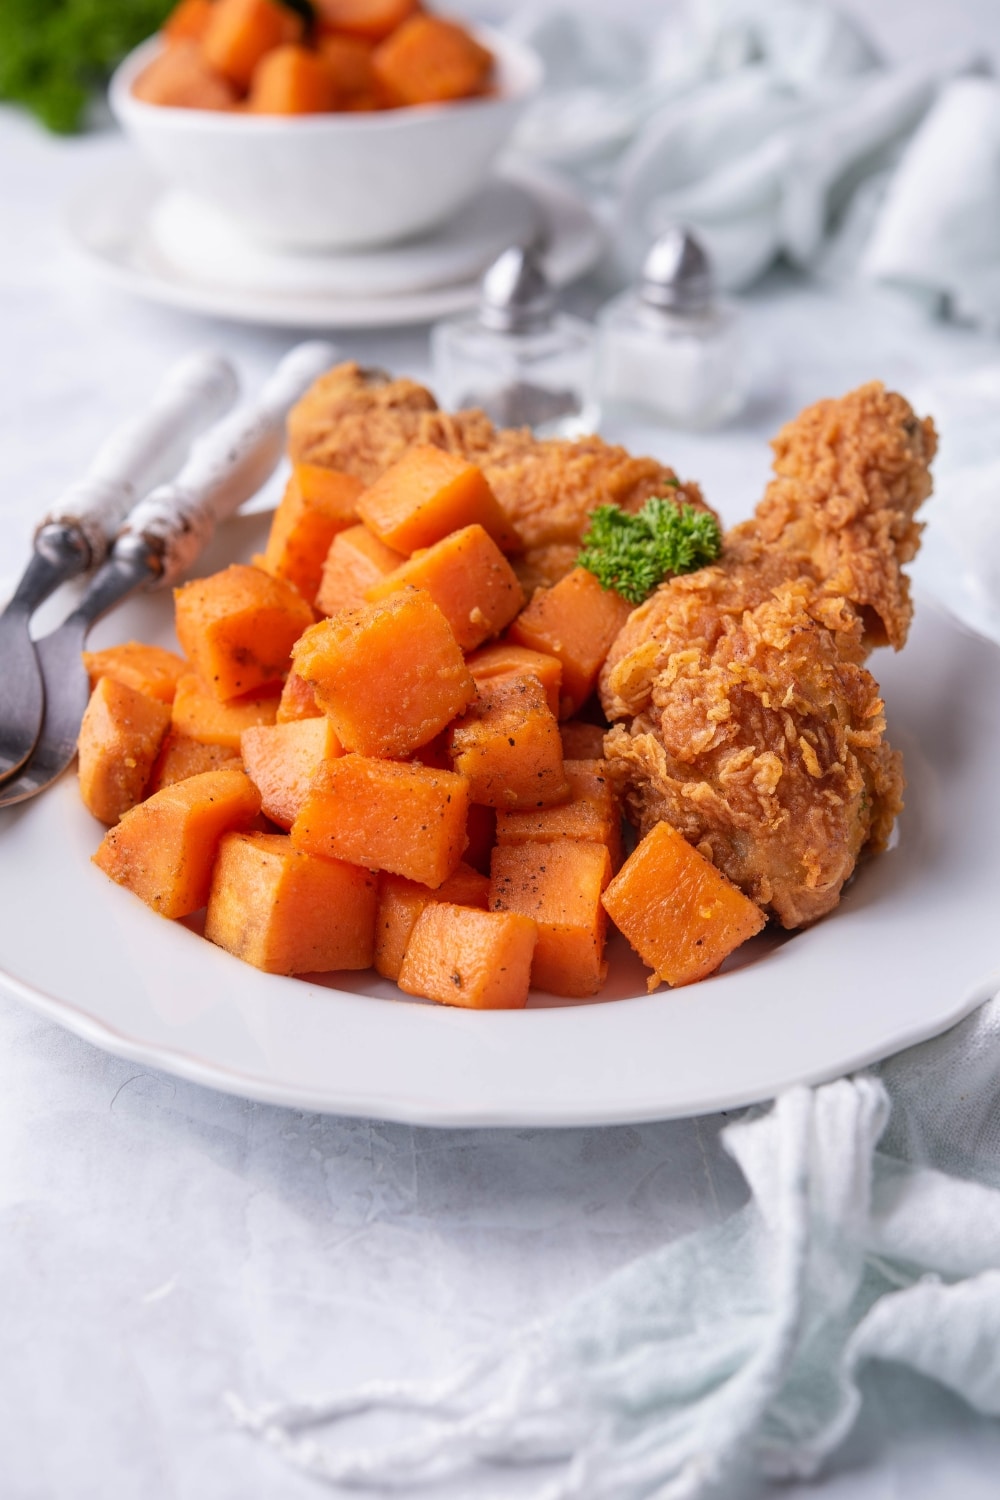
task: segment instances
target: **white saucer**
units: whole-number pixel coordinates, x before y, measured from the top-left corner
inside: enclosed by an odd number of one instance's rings
[[[501,167],[469,209],[433,236],[364,253],[291,255],[249,245],[210,208],[164,188],[139,158],[129,155],[93,185],[70,208],[68,226],[75,243],[105,280],[148,299],[238,321],[310,329],[396,326],[430,321],[474,305],[479,275],[504,246],[538,232],[545,237],[547,263],[554,285],[565,285],[591,269],[601,253],[604,240],[595,219],[581,198],[556,175],[536,167],[510,161]]]

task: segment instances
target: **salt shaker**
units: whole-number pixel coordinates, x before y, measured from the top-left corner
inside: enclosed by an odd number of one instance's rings
[[[593,431],[597,421],[595,339],[594,329],[581,319],[556,311],[554,294],[536,250],[514,245],[503,252],[484,274],[477,312],[443,322],[434,327],[431,339],[436,393],[443,406],[452,409],[480,407],[498,427],[530,426],[539,436],[577,436]]]
[[[743,404],[745,391],[739,318],[734,308],[716,296],[710,257],[690,230],[674,228],[662,235],[649,250],[637,285],[606,304],[598,318],[601,398],[609,408],[683,428],[704,429],[717,426],[735,414]]]

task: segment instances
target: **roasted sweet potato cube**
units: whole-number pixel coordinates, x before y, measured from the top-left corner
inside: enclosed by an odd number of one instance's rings
[[[161,28],[164,35],[171,41],[190,39],[199,40],[203,35],[211,15],[213,0],[180,0],[168,14]]]
[[[469,97],[483,91],[489,83],[493,67],[492,54],[482,46],[461,26],[437,16],[417,15],[407,21],[376,49],[374,60],[375,74],[392,99],[406,105],[445,102]]]
[[[662,980],[676,987],[695,982],[711,974],[733,950],[764,927],[765,914],[668,823],[660,822],[636,847],[604,894],[604,908],[645,963],[654,970],[647,984],[652,992]]]
[[[377,86],[372,61],[373,48],[370,41],[341,32],[320,33],[317,44],[319,52],[333,82],[338,110],[350,110],[375,106],[377,93]]]
[[[142,71],[132,86],[132,93],[139,100],[162,107],[226,110],[233,108],[237,101],[237,92],[230,81],[209,65],[203,55],[199,42],[191,37],[169,41]]]
[[[563,765],[570,790],[570,799],[563,804],[545,808],[497,812],[496,837],[497,844],[548,843],[561,839],[603,843],[608,847],[613,869],[618,869],[622,859],[621,810],[616,790],[607,775],[604,760],[566,760]]]
[[[168,706],[110,677],[102,677],[93,691],[84,714],[79,735],[79,782],[82,800],[92,814],[105,824],[114,824],[143,797],[159,750],[170,724],[170,710]]]
[[[221,702],[247,694],[267,684],[282,681],[288,671],[291,646],[316,617],[310,607],[293,586],[253,566],[235,564],[222,571],[175,590],[176,630],[182,647],[194,669]]]
[[[408,587],[382,601],[343,611],[306,631],[293,649],[294,670],[313,687],[318,705],[329,715],[344,747],[366,755],[405,756],[433,739],[475,697],[475,685],[447,620],[425,591]]]
[[[472,525],[453,532],[428,548],[419,551],[368,589],[365,598],[374,602],[410,584],[427,591],[444,614],[462,650],[471,650],[504,628],[523,606],[524,594],[504,554],[481,525]]]
[[[461,862],[436,890],[399,876],[383,873],[379,878],[379,892],[375,929],[374,966],[383,977],[397,980],[409,939],[418,917],[430,901],[444,901],[463,906],[472,906],[486,910],[489,904],[490,878]]]
[[[229,746],[214,743],[203,743],[170,729],[164,739],[147,785],[146,794],[150,795],[168,786],[197,774],[222,768],[242,769],[242,761],[238,751]]]
[[[493,851],[490,906],[493,911],[513,911],[532,918],[539,928],[532,968],[532,984],[541,989],[562,996],[583,997],[597,993],[604,981],[607,969],[605,957],[606,919],[600,897],[611,875],[610,855],[604,844],[562,840],[540,845],[527,844],[498,846]]]
[[[304,463],[295,465],[272,522],[263,558],[264,570],[292,584],[311,605],[318,591],[325,561],[334,538],[338,533],[356,524],[355,503],[363,487],[355,477],[330,469]]]
[[[297,848],[400,875],[436,889],[457,867],[464,849],[469,801],[467,780],[454,773],[350,754],[324,763],[317,772],[304,805],[292,826],[291,835]]]
[[[303,20],[295,11],[276,0],[214,0],[211,16],[201,39],[201,51],[206,62],[242,92],[248,88],[258,63],[272,49],[300,40],[303,30]]]
[[[311,685],[307,683],[294,671],[290,671],[282,688],[274,722],[282,723],[318,717],[322,715],[322,710],[317,706]]]
[[[537,677],[545,689],[546,697],[554,715],[559,716],[562,665],[555,656],[535,651],[503,639],[488,645],[466,657],[469,669],[478,684],[486,679],[530,674]]]
[[[262,691],[221,703],[197,674],[187,674],[179,680],[172,707],[172,726],[176,734],[210,745],[221,745],[239,753],[241,732],[252,726],[275,723],[280,698],[277,685],[273,684]]]
[[[331,616],[346,608],[357,608],[365,602],[367,589],[404,561],[404,555],[385,545],[365,525],[359,524],[343,530],[334,537],[323,565],[320,584],[315,599],[315,607],[320,614]]]
[[[265,972],[287,975],[368,968],[372,963],[377,877],[358,866],[305,853],[284,834],[231,833],[221,839],[206,910],[205,937],[231,953]]]
[[[179,918],[199,910],[207,901],[218,842],[225,833],[249,828],[259,814],[260,794],[242,771],[225,768],[192,776],[163,789],[131,809],[108,831],[92,859],[110,878],[133,892],[164,917]]]
[[[378,41],[386,37],[418,9],[419,0],[316,0],[315,9],[321,23],[356,36]]]
[[[508,629],[509,639],[535,650],[556,655],[562,664],[562,717],[570,717],[576,713],[593,691],[602,665],[615,639],[631,612],[631,605],[612,590],[605,590],[591,572],[578,567],[549,589],[540,589]]]
[[[251,114],[300,115],[330,112],[338,106],[338,95],[335,82],[322,57],[315,51],[300,44],[290,43],[273,49],[260,59],[253,71],[246,106]]]
[[[172,703],[179,678],[189,671],[189,665],[177,653],[152,645],[135,642],[128,642],[93,652],[83,651],[82,656],[92,692],[102,677],[110,677],[148,696],[167,704]]]
[[[312,779],[322,763],[344,752],[329,720],[325,716],[250,728],[241,735],[241,754],[246,772],[261,794],[261,809],[267,817],[284,829],[290,828],[307,797]]]
[[[564,755],[567,759],[590,760],[604,759],[604,741],[606,730],[603,726],[581,720],[572,719],[563,721],[560,726]]]
[[[475,524],[481,525],[504,552],[517,550],[520,540],[480,469],[463,458],[430,445],[415,445],[390,467],[358,498],[358,514],[371,531],[389,547],[408,555],[420,548],[431,546],[456,529]]]
[[[414,927],[399,974],[398,986],[407,993],[436,1000],[441,1003],[473,1009],[522,1009],[527,1002],[537,930],[534,921],[517,914],[488,912],[469,907],[436,902],[425,907]]]
[[[497,808],[540,807],[567,800],[570,791],[563,769],[562,746],[557,724],[539,680],[531,674],[483,680],[477,700],[449,732],[453,767],[470,779],[472,801]]]

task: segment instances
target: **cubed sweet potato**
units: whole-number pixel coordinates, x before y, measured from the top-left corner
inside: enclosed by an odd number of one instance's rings
[[[605,955],[606,919],[600,897],[611,875],[610,858],[605,844],[564,840],[538,845],[526,844],[498,846],[493,851],[490,906],[493,911],[518,912],[535,920],[539,930],[532,966],[532,985],[561,996],[583,997],[597,993],[607,974]]]
[[[193,668],[219,700],[224,702],[285,678],[292,645],[315,618],[312,609],[293,586],[257,568],[236,563],[222,571],[174,590],[177,636]]]
[[[239,753],[242,732],[251,726],[275,723],[280,698],[277,683],[259,691],[221,703],[197,674],[189,673],[179,680],[172,707],[172,726],[176,734],[214,746],[222,746]]]
[[[262,812],[283,829],[290,828],[306,799],[313,778],[321,763],[344,752],[329,720],[325,716],[246,729],[241,736],[241,755],[247,774],[260,792]]]
[[[82,800],[92,814],[105,824],[114,824],[143,797],[161,744],[170,724],[170,710],[168,706],[110,677],[102,677],[93,691],[84,714],[79,735],[79,783]]]
[[[607,774],[604,760],[566,760],[563,767],[570,789],[570,799],[563,804],[545,808],[497,812],[496,841],[500,845],[522,843],[549,843],[561,839],[603,843],[608,847],[613,870],[617,870],[622,859],[621,809],[615,789]]]
[[[384,544],[408,556],[420,548],[431,546],[456,529],[475,524],[482,526],[504,552],[516,551],[520,540],[480,469],[463,458],[430,445],[414,445],[361,494],[357,508],[361,519]]]
[[[163,107],[221,110],[233,109],[237,101],[237,94],[230,81],[212,68],[204,58],[198,40],[182,38],[169,43],[142,71],[132,85],[132,93],[139,101]]]
[[[379,41],[391,33],[419,8],[419,0],[315,0],[315,10],[323,25],[374,41]]]
[[[299,44],[289,43],[267,52],[254,67],[246,107],[252,114],[301,115],[329,112],[338,106],[338,94],[333,77],[320,53]]]
[[[283,723],[322,716],[322,710],[317,706],[311,685],[307,683],[293,670],[289,673],[282,688],[274,722]]]
[[[582,568],[576,568],[550,589],[539,589],[508,629],[508,635],[511,640],[535,650],[555,655],[563,665],[561,717],[573,717],[594,690],[598,675],[612,644],[631,612],[631,606],[618,593],[603,588],[593,574]]]
[[[397,980],[409,939],[416,921],[426,905],[432,901],[445,901],[456,905],[471,906],[486,910],[489,904],[490,878],[462,861],[436,890],[396,875],[382,873],[379,878],[379,891],[375,930],[374,966],[383,977]]]
[[[264,569],[294,585],[311,605],[318,591],[325,561],[336,533],[356,524],[355,502],[362,489],[360,481],[349,475],[315,465],[296,464],[273,518],[263,558]]]
[[[356,608],[365,602],[367,589],[405,560],[403,554],[385,545],[365,525],[359,524],[338,533],[331,544],[322,568],[320,583],[315,599],[315,607],[321,615],[332,616],[346,608]]]
[[[211,15],[213,0],[179,0],[167,16],[161,28],[162,32],[170,41],[187,40],[198,40],[203,36]]]
[[[479,697],[449,732],[453,766],[470,780],[472,801],[497,808],[540,807],[568,800],[569,788],[563,769],[562,746],[557,724],[538,678],[530,675],[486,679],[480,684]]]
[[[146,791],[149,795],[193,775],[222,768],[242,769],[242,759],[232,746],[200,742],[170,729],[165,737],[150,776]]]
[[[474,908],[435,902],[425,908],[414,927],[399,974],[399,987],[407,993],[432,999],[441,1003],[473,1009],[522,1009],[527,1002],[537,930],[534,921],[519,914],[480,911]]]
[[[734,949],[763,928],[766,915],[669,824],[661,821],[641,841],[604,893],[604,907],[644,962],[654,971],[648,982],[651,992],[662,980],[675,987],[691,983],[710,975]]]
[[[604,741],[606,730],[603,726],[581,720],[572,719],[563,721],[560,726],[564,755],[567,759],[592,760],[602,759],[604,755]]]
[[[318,49],[332,80],[339,110],[349,110],[373,106],[376,101],[376,84],[372,61],[372,43],[363,39],[341,32],[319,34]]]
[[[179,918],[199,910],[208,899],[212,869],[219,841],[225,832],[249,828],[259,814],[260,796],[243,771],[225,768],[192,776],[159,791],[127,812],[115,827],[110,828],[92,859],[110,878],[133,892],[164,917]]]
[[[562,664],[555,656],[535,651],[506,640],[501,640],[483,647],[466,657],[469,669],[478,684],[486,679],[531,674],[537,677],[545,689],[546,697],[554,715],[559,716]]]
[[[372,963],[377,877],[357,866],[303,852],[284,834],[230,833],[221,839],[205,915],[205,937],[234,955],[266,972],[286,975],[367,968]]]
[[[408,587],[382,601],[342,612],[306,630],[293,650],[294,670],[313,687],[318,705],[329,715],[344,747],[367,755],[404,756],[432,740],[474,697],[476,688],[447,620],[425,591]]]
[[[438,103],[467,98],[484,91],[489,83],[493,68],[493,56],[461,26],[437,16],[417,15],[404,23],[375,50],[374,61],[375,74],[392,98],[405,105]]]
[[[84,651],[82,655],[92,691],[103,677],[110,677],[148,696],[167,704],[172,703],[179,678],[189,671],[188,663],[176,653],[162,648],[133,641],[95,651]]]
[[[422,549],[367,589],[366,598],[375,602],[408,585],[426,590],[444,614],[462,650],[471,650],[505,627],[524,604],[524,594],[506,558],[483,527],[478,524],[459,529],[426,549]]]
[[[454,773],[351,754],[323,763],[313,781],[305,804],[292,826],[291,836],[297,848],[400,875],[436,889],[455,869],[464,851],[469,800],[467,779]]]
[[[273,49],[300,40],[303,30],[303,20],[295,11],[276,0],[214,0],[211,16],[201,39],[201,50],[206,62],[242,93],[249,87],[255,69],[262,58]]]

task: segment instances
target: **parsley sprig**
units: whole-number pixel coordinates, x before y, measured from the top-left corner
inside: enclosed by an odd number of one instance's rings
[[[721,550],[721,533],[714,516],[687,503],[679,505],[671,499],[655,497],[648,500],[637,514],[628,514],[612,503],[598,506],[591,515],[589,528],[582,538],[583,548],[576,561],[593,574],[604,587],[613,589],[634,605],[642,603],[665,577],[690,572],[717,560]]]

